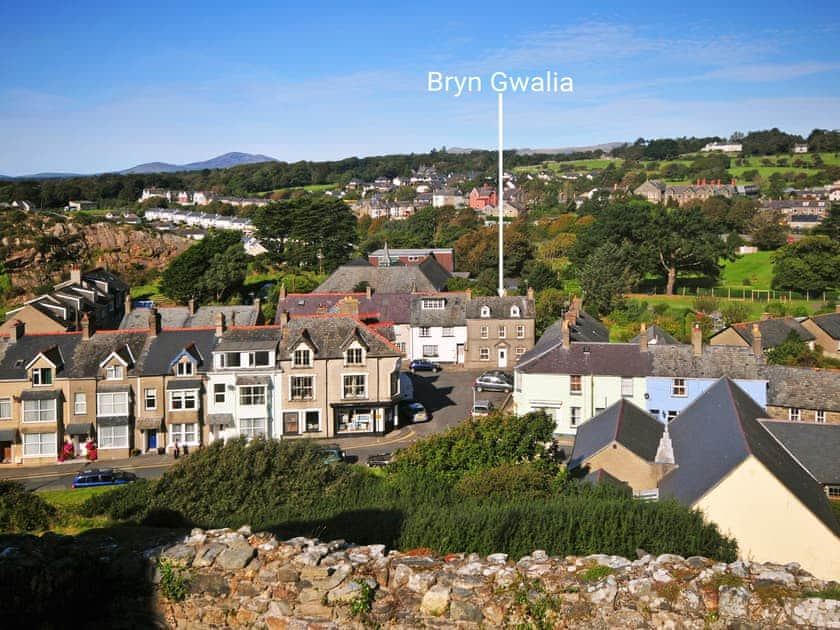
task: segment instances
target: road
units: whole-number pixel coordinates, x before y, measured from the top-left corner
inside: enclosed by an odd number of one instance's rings
[[[414,440],[452,427],[469,417],[474,398],[472,383],[482,370],[466,370],[458,368],[445,369],[438,373],[423,373],[410,376],[414,384],[414,398],[423,403],[431,414],[430,422],[406,425],[382,437],[357,437],[330,439],[329,443],[338,443],[348,456],[348,460],[364,463],[369,455],[391,451],[408,446]],[[84,468],[93,466],[118,468],[133,472],[140,477],[151,479],[159,478],[174,461],[170,455],[163,456],[147,454],[127,459],[99,462],[93,465],[83,461],[34,467],[0,467],[0,479],[12,479],[20,481],[30,490],[49,490],[70,488],[75,475]],[[487,391],[477,394],[480,399],[491,401],[496,408],[502,407],[508,394]]]

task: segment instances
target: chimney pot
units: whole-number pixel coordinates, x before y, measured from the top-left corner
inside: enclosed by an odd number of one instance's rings
[[[191,297],[188,301],[188,308],[190,315],[194,315],[196,312],[196,301],[194,297]]]
[[[281,286],[279,292],[279,299],[284,300],[287,296],[287,295],[285,283],[281,283]]]
[[[471,300],[472,294],[471,288],[467,288],[465,291],[465,298],[468,303]],[[838,306],[838,309],[840,309],[840,306]]]
[[[81,284],[81,265],[75,263],[71,265],[70,272],[70,279],[73,283],[77,284]]]
[[[15,343],[23,337],[25,333],[25,323],[20,320],[15,320],[10,328],[9,343]]]
[[[533,287],[529,286],[527,290],[526,295],[528,300],[534,300],[535,298],[535,293]]]
[[[695,323],[692,330],[692,340],[693,352],[695,356],[702,356],[703,349],[702,332],[699,324]]]
[[[218,338],[222,336],[226,329],[225,315],[221,312],[217,312],[215,316],[215,334]]]
[[[640,349],[643,353],[648,351],[648,340],[646,323],[642,322],[640,328],[640,334],[639,339]]]
[[[81,321],[82,337],[83,340],[89,340],[94,332],[94,322],[87,312],[83,316]]]
[[[372,297],[373,292],[373,288],[369,285],[368,284],[365,288],[366,298],[369,299]]]
[[[133,307],[133,303],[132,298],[130,293],[126,293],[124,304],[124,314],[128,314],[132,312]]]
[[[288,324],[290,319],[290,315],[289,311],[285,310],[283,310],[280,314],[280,322],[283,326],[284,325]]]
[[[159,314],[156,308],[152,307],[150,310],[149,319],[149,329],[153,337],[158,335],[161,330],[161,319]]]
[[[768,312],[762,312],[760,316],[760,321],[766,321],[772,318],[771,314]]]
[[[564,319],[561,324],[562,338],[562,345],[567,348],[570,348],[571,344],[571,336],[570,327],[568,321]]]
[[[752,326],[752,349],[755,356],[759,358],[763,357],[762,337],[759,325],[755,322]]]

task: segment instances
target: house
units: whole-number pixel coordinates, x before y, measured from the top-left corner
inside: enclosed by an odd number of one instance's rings
[[[762,424],[779,442],[809,473],[823,488],[829,500],[840,501],[840,458],[836,457],[840,449],[840,424],[828,425],[820,425],[772,420],[761,420]]]
[[[466,201],[463,195],[455,189],[448,188],[444,188],[433,191],[432,198],[432,206],[438,208],[438,207],[451,206],[455,208],[462,208],[466,205]]]
[[[468,338],[466,318],[467,306],[472,296],[468,293],[448,293],[426,294],[412,296],[410,307],[410,321],[411,337],[407,355],[410,360],[424,358],[439,362],[463,364],[465,360],[465,350]]]
[[[119,329],[135,329],[148,327],[153,311],[160,320],[162,328],[209,328],[215,326],[218,312],[224,314],[226,321],[230,326],[256,326],[264,323],[261,308],[261,300],[257,297],[251,305],[210,305],[198,306],[194,299],[190,299],[187,306],[160,307],[134,306],[131,301],[126,300],[125,313],[119,325]]]
[[[773,365],[767,367],[768,382],[767,411],[769,417],[794,422],[840,424],[840,371],[836,370],[804,368]]]
[[[387,293],[433,292],[443,290],[451,275],[433,256],[418,264],[406,265],[374,266],[362,258],[339,267],[320,285],[313,291],[317,293],[344,293],[350,291],[357,291],[366,286],[372,287],[376,292]]]
[[[743,149],[742,143],[729,143],[711,142],[702,147],[700,151],[707,152],[718,151],[728,153],[741,153]]]
[[[521,207],[515,203],[507,200],[505,200],[503,205],[502,212],[503,218],[514,219],[519,217],[521,213]],[[498,209],[495,204],[488,204],[481,209],[481,213],[485,216],[486,219],[493,219],[498,217]]]
[[[791,317],[773,318],[766,313],[761,320],[733,324],[716,333],[710,337],[709,342],[711,346],[720,346],[724,345],[752,347],[759,342],[760,351],[764,352],[785,342],[792,331],[813,350],[816,337],[802,323],[800,319]]]
[[[468,293],[465,318],[467,330],[464,365],[470,368],[487,368],[509,369],[535,345],[535,310],[533,290],[529,288],[527,296],[507,296],[473,297]]]
[[[28,301],[21,307],[6,312],[6,321],[0,325],[0,333],[8,331],[12,322],[16,320],[24,322],[31,333],[61,332],[78,330],[83,316],[88,313],[98,329],[116,328],[123,315],[126,299],[129,294],[129,287],[115,275],[102,268],[97,268],[83,273],[80,265],[72,264],[70,271],[70,278],[54,286],[52,293],[39,296]]]
[[[801,321],[802,327],[812,334],[814,338],[813,345],[821,347],[825,355],[834,358],[840,358],[840,305],[835,307],[835,312],[812,316]]]
[[[497,194],[494,188],[486,185],[479,188],[473,188],[469,195],[469,207],[475,210],[482,210],[487,206],[496,206],[498,202]]]
[[[92,201],[80,200],[76,201],[70,200],[65,210],[72,211],[90,210],[97,208],[97,203]]]
[[[640,343],[642,334],[646,336],[648,345],[680,345],[681,343],[669,333],[659,326],[654,324],[648,327],[643,323],[639,334],[630,340],[630,343]]]
[[[454,258],[454,248],[388,248],[386,243],[385,248],[378,249],[368,254],[368,262],[375,266],[389,266],[396,263],[405,265],[420,264],[432,256],[450,274],[455,271]]]
[[[656,203],[666,203],[672,200],[681,205],[696,201],[700,201],[719,196],[730,198],[739,194],[747,194],[739,190],[734,179],[728,184],[724,184],[719,180],[711,181],[699,180],[693,185],[675,185],[667,184],[659,180],[648,180],[633,190],[634,194],[643,197],[647,200]]]
[[[788,226],[793,230],[799,232],[812,229],[818,226],[822,223],[823,217],[819,215],[811,214],[794,214],[789,216],[788,221]]]
[[[803,144],[799,143],[801,144],[794,144],[793,149],[793,153],[796,154],[804,154],[808,153],[809,149],[807,144]]]

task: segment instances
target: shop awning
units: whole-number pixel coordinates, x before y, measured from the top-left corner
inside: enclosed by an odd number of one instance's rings
[[[21,393],[21,400],[27,401],[38,400],[58,400],[61,396],[61,390],[23,390]]]
[[[96,422],[97,426],[108,427],[130,425],[130,420],[128,416],[111,416],[109,417],[97,417]]]
[[[201,388],[202,380],[169,380],[166,386],[166,391],[179,390],[198,390]]]
[[[18,433],[17,429],[4,429],[0,431],[0,442],[13,442],[13,443],[18,441]]]
[[[213,425],[223,427],[234,427],[234,419],[232,414],[227,414],[221,413],[219,414],[208,414],[206,418],[206,423],[209,425]]]
[[[92,425],[89,421],[88,423],[72,423],[67,425],[65,429],[65,435],[76,436],[88,435],[92,433]]]

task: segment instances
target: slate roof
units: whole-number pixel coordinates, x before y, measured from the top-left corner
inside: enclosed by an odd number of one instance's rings
[[[208,372],[212,364],[212,352],[216,341],[215,329],[176,329],[174,330],[162,330],[157,336],[152,338],[146,355],[143,362],[142,375],[146,376],[171,374],[170,366],[173,359],[192,343],[195,349],[189,353],[195,356],[196,352],[201,358],[196,368],[198,373]]]
[[[412,296],[410,304],[410,325],[415,326],[435,326],[448,327],[465,326],[466,306],[468,302],[466,294],[460,293],[443,293],[434,295]],[[441,298],[445,300],[445,305],[443,309],[422,309],[423,298]]]
[[[621,444],[644,460],[653,462],[664,428],[663,424],[627,400],[622,399],[578,427],[573,449],[568,466],[572,469],[579,467],[588,459],[614,442]]]
[[[214,350],[219,351],[262,350],[273,350],[283,336],[283,330],[277,326],[259,326],[261,327],[231,328],[227,330],[217,344]]]
[[[646,329],[646,336],[650,345],[677,345],[681,343],[669,333],[657,325],[652,325]],[[630,340],[630,343],[639,343],[641,335],[641,333]]]
[[[793,407],[817,410],[840,411],[840,370],[827,370],[773,365],[767,367],[768,381],[768,405],[774,406]]]
[[[367,347],[367,354],[371,356],[399,356],[403,355],[382,336],[350,316],[329,315],[317,317],[294,317],[286,324],[278,352],[281,360],[287,360],[296,347],[302,336],[310,338],[316,349],[314,359],[335,358],[342,358],[347,340],[356,334]]]
[[[227,326],[257,326],[260,313],[253,305],[240,306],[220,305],[209,305],[199,307],[194,314],[190,315],[189,308],[185,306],[167,307],[160,307],[156,310],[161,317],[161,328],[198,328],[215,326],[215,315],[220,312],[224,314]],[[145,329],[149,327],[149,317],[151,313],[151,309],[144,307],[136,307],[124,316],[119,326],[120,329]]]
[[[801,325],[797,319],[790,317],[783,318],[773,318],[761,321],[737,323],[730,327],[750,346],[753,340],[752,331],[753,324],[757,324],[761,333],[762,341],[762,349],[767,349],[775,347],[783,343],[793,330],[803,341],[811,341],[815,339],[814,335]]]
[[[592,374],[606,376],[637,377],[647,376],[650,371],[650,361],[649,354],[641,351],[638,344],[620,343],[572,343],[569,348],[558,345],[529,361],[520,361],[517,366],[517,370],[524,373],[573,374]]]
[[[76,346],[81,342],[81,333],[47,334],[26,334],[14,343],[9,343],[8,338],[0,342],[2,357],[0,361],[0,380],[19,380],[26,379],[26,364],[37,355],[55,346],[61,354],[64,364],[56,372],[57,377],[67,376],[72,369]]]
[[[704,345],[701,356],[694,355],[693,346],[680,344],[681,345],[651,345],[648,350],[651,357],[651,376],[675,378],[719,378],[725,376],[739,380],[762,380],[766,378],[766,366],[763,358],[756,357],[749,346],[712,346]]]
[[[836,313],[830,313],[812,316],[810,319],[830,336],[834,339],[840,340],[840,313],[834,312]]]
[[[365,293],[326,293],[288,294],[286,299],[279,299],[275,323],[281,323],[284,310],[292,316],[313,315],[323,313],[338,313],[338,302],[347,296],[351,296],[359,301],[359,311],[360,317],[392,322],[396,324],[408,324],[411,316],[411,301],[414,296],[410,293],[382,293],[376,290],[369,299]]]
[[[466,319],[488,319],[481,317],[481,310],[484,305],[490,307],[490,315],[489,319],[532,319],[535,317],[535,310],[534,301],[524,296],[477,296],[470,299],[466,305]],[[512,306],[518,306],[520,311],[520,316],[511,318],[510,311]]]
[[[575,321],[570,327],[570,335],[572,341],[606,342],[609,341],[609,329],[595,317],[582,310],[580,310]]]
[[[692,505],[718,484],[748,457],[753,456],[835,534],[840,535],[840,527],[821,487],[801,465],[790,455],[758,420],[765,414],[764,410],[730,379],[722,377],[672,421],[669,426],[677,467],[659,482],[660,498],[673,497],[686,504]]]
[[[793,422],[774,420],[764,420],[760,422],[800,463],[820,484],[840,485],[840,429],[840,425]]]
[[[313,291],[319,293],[350,292],[361,282],[367,282],[376,292],[387,293],[409,293],[413,291],[441,291],[451,275],[432,256],[417,265],[375,267],[366,261],[362,264],[349,264],[341,266]]]
[[[88,340],[79,340],[74,349],[72,359],[68,359],[69,369],[65,370],[64,376],[79,378],[97,376],[100,363],[106,359],[112,352],[121,350],[124,346],[128,345],[134,358],[139,364],[130,363],[126,371],[126,376],[135,376],[141,373],[139,363],[142,359],[149,336],[146,331],[118,331],[100,331],[96,333]],[[67,353],[62,354],[67,360]]]

